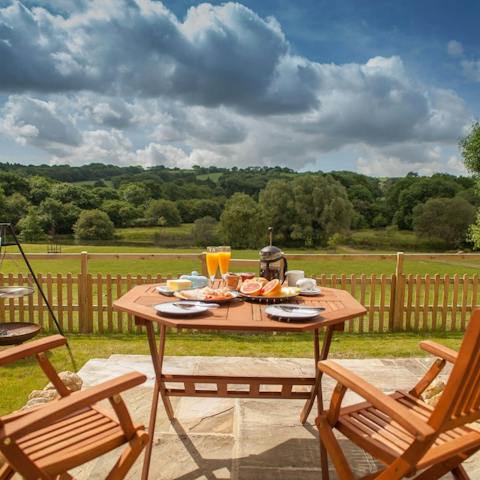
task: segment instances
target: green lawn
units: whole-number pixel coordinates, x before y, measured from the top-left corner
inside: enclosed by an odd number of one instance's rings
[[[89,272],[93,274],[99,273],[124,274],[179,274],[201,269],[200,262],[193,260],[114,260],[89,260]],[[289,269],[303,269],[308,274],[363,274],[392,274],[395,269],[395,262],[391,260],[370,261],[363,259],[352,259],[344,260],[336,258],[317,260],[297,260],[289,262]],[[405,273],[418,274],[472,274],[478,273],[480,269],[480,261],[460,260],[452,261],[405,260]],[[103,246],[81,245],[67,245],[62,247],[62,253],[78,253],[82,251],[93,253],[201,253],[201,248],[177,248],[173,249],[150,246]],[[33,265],[37,272],[45,274],[70,273],[75,274],[79,273],[80,263],[76,260],[53,260],[33,261]],[[24,273],[25,269],[22,263],[6,260],[0,266],[0,273]],[[258,250],[240,250],[233,252],[233,258],[258,259]],[[27,252],[35,252],[46,253],[46,246],[37,244],[33,245],[27,244],[23,246]],[[315,253],[311,250],[295,250],[285,249],[285,253]],[[255,265],[232,268],[237,271],[250,269],[255,270]],[[348,249],[348,253],[365,253],[365,251]],[[10,247],[8,251],[13,253],[16,248]],[[317,253],[326,253],[318,249]]]
[[[296,357],[312,357],[312,340],[310,334],[270,335],[234,335],[198,333],[172,333],[168,337],[166,348],[167,355],[206,355]],[[425,338],[430,338],[457,350],[461,340],[462,334],[428,335],[409,333],[398,334],[337,335],[332,344],[331,356],[337,358],[403,357],[422,356],[423,352],[418,347],[418,342]],[[34,360],[27,359],[1,369],[0,382],[0,415],[21,407],[32,390],[42,388],[47,382]],[[70,335],[70,343],[79,368],[92,358],[105,358],[113,354],[149,354],[145,335],[90,336]],[[72,369],[66,349],[62,348],[52,352],[51,358],[58,371]]]

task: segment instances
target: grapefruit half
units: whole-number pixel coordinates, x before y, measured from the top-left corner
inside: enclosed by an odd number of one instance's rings
[[[279,280],[278,279],[274,279],[265,284],[262,290],[262,294],[263,296],[272,297],[279,296],[281,293],[281,285]]]
[[[257,281],[249,280],[251,281],[244,282],[240,288],[240,292],[246,295],[259,295],[262,289],[262,284],[259,282],[255,282]]]

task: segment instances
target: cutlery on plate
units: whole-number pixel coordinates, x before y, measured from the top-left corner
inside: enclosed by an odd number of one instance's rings
[[[288,312],[301,311],[305,311],[309,310],[310,311],[321,312],[325,310],[325,308],[321,307],[312,307],[296,306],[276,305],[279,308],[284,311]]]
[[[175,306],[181,308],[187,309],[200,306],[200,307],[213,308],[217,308],[221,305],[215,303],[211,303],[197,302],[192,301],[188,302],[176,302],[172,304]]]

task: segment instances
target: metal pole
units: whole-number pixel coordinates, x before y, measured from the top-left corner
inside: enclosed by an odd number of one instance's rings
[[[52,318],[56,326],[59,333],[66,338],[62,328],[59,323],[47,298],[43,290],[40,285],[31,265],[16,235],[12,225],[8,224],[9,228],[17,246],[34,281],[46,305],[50,315]],[[77,370],[77,366],[75,361],[67,338],[66,345],[75,373]]]

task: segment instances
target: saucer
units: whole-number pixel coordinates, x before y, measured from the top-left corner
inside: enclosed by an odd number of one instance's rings
[[[317,288],[306,290],[301,290],[299,294],[302,296],[316,296],[321,295],[321,289],[317,287]]]

